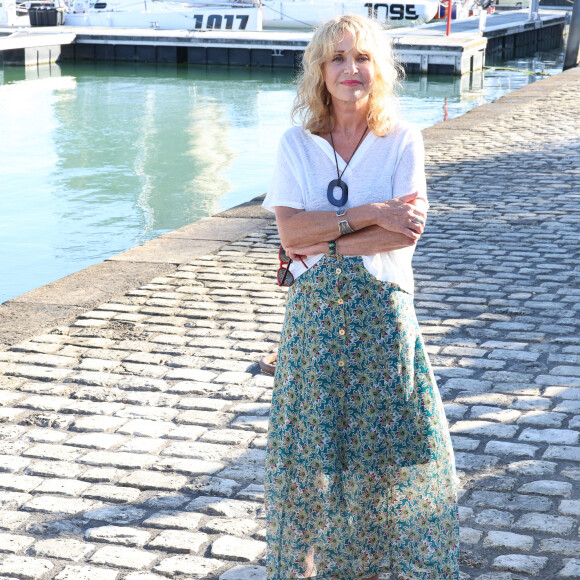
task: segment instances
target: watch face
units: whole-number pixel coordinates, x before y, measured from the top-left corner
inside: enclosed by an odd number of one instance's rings
[[[345,235],[347,234],[354,233],[355,229],[354,231],[346,219],[338,222],[339,230],[341,235]]]

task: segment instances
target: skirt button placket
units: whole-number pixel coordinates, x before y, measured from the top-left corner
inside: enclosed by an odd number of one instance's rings
[[[346,321],[344,315],[344,308],[342,312],[341,323],[341,327],[339,330],[339,336],[344,337],[346,333]],[[342,306],[344,303],[343,299],[339,297],[337,300],[337,304]],[[337,277],[337,293],[340,297],[340,285]],[[339,261],[343,259],[342,255],[337,255],[336,257]],[[337,274],[342,273],[342,268],[337,268]]]
[[[343,289],[344,277],[342,275],[345,269],[339,265],[336,269],[337,278],[336,291],[337,297],[336,302],[339,308],[337,318],[339,321],[339,336],[344,337],[346,333],[346,314],[344,306],[344,301],[341,297]],[[340,370],[340,381],[341,385],[338,396],[342,403],[343,412],[346,412],[347,403],[346,390],[348,386],[348,379],[346,369],[347,366],[345,360],[346,352],[342,352],[338,365]],[[339,260],[343,257],[338,255],[335,259]]]

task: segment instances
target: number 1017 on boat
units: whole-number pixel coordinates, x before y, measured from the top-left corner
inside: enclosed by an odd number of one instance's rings
[[[170,0],[98,0],[68,0],[68,9],[65,14],[65,24],[71,26],[93,26],[134,28],[241,31],[262,29],[261,7],[257,0],[238,0],[235,4],[224,2],[213,4],[210,0],[201,5],[197,2],[193,3],[174,2]]]
[[[96,26],[134,28],[179,29],[198,31],[259,31],[263,29],[311,29],[329,18],[343,14],[360,14],[386,23],[391,27],[414,26],[433,20],[438,10],[438,0],[399,0],[393,3],[370,3],[360,0],[341,2],[328,0],[223,0],[59,0],[66,3],[65,24],[72,26]]]

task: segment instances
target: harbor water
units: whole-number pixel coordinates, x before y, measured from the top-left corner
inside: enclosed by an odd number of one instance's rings
[[[292,72],[237,68],[185,67],[139,64],[73,62],[43,67],[0,68],[0,251],[0,298],[2,302],[112,256],[155,237],[248,200],[267,191],[279,137],[291,124],[289,114],[294,94]],[[547,75],[562,71],[562,54],[559,50],[501,64],[502,68],[462,77],[410,77],[402,84],[401,99],[402,116],[424,128],[454,117]]]

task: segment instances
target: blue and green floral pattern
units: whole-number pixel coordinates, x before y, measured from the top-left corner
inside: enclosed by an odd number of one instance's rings
[[[446,418],[415,316],[412,297],[394,284],[379,281],[366,271],[361,258],[326,257],[297,279],[289,291],[287,309],[279,351],[269,428],[266,466],[267,572],[268,580],[283,580],[313,577],[326,580],[354,580],[370,577],[384,570],[412,580],[456,580],[458,576],[458,529],[455,467]]]

